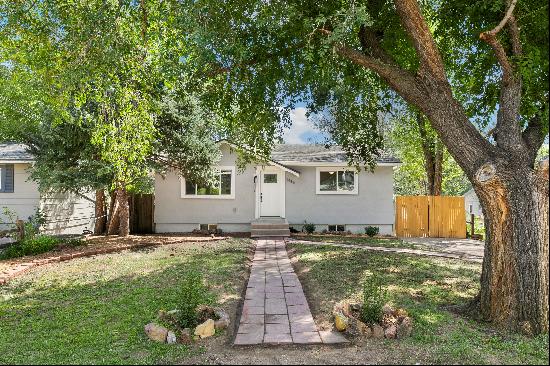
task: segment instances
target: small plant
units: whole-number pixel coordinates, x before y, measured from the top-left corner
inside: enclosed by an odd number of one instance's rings
[[[299,231],[295,228],[291,226],[292,227],[289,227],[290,232],[293,233],[298,233]]]
[[[188,272],[184,279],[181,287],[182,293],[180,300],[180,304],[178,308],[178,319],[179,323],[182,328],[191,328],[198,325],[199,315],[197,312],[198,305],[208,304],[212,302],[212,297],[204,283],[201,273],[193,269],[192,271]]]
[[[308,234],[313,234],[311,233],[315,232],[316,227],[315,225],[311,223],[307,223],[307,221],[304,221],[303,230],[304,231]]]
[[[6,259],[20,257],[28,255],[34,255],[39,254],[50,251],[56,248],[61,241],[57,238],[52,236],[44,235],[34,235],[36,236],[29,237],[22,241],[13,244],[8,247],[0,253],[0,259]]]
[[[382,309],[386,301],[386,292],[382,287],[382,281],[378,275],[372,275],[366,279],[363,288],[363,305],[361,311],[361,315],[362,321],[368,324],[372,324],[380,322],[382,319],[383,313]]]
[[[373,226],[368,226],[366,227],[365,228],[365,233],[370,237],[374,237],[374,236],[379,234],[379,227]]]

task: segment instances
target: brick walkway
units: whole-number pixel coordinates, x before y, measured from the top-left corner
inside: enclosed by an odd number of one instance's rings
[[[274,344],[307,344],[330,343],[346,343],[347,341],[341,334],[334,332],[317,330],[301,285],[298,278],[293,269],[287,254],[284,240],[280,239],[272,240],[257,240],[255,254],[248,283],[239,326],[234,345]]]

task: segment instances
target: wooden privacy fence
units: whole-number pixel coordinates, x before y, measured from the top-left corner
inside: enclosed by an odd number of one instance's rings
[[[130,223],[130,232],[133,234],[146,234],[154,232],[154,196],[151,194],[134,194],[129,197]]]
[[[432,237],[455,238],[466,238],[466,222],[464,197],[458,196],[396,196],[396,233],[398,237]]]

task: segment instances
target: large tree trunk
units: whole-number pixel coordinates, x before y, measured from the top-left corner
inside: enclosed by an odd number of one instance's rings
[[[433,136],[428,133],[427,128],[428,121],[422,114],[417,112],[416,114],[416,118],[420,139],[422,149],[424,157],[424,164],[427,182],[426,187],[427,194],[433,196],[438,196],[442,194],[442,185],[443,153],[444,147],[440,140],[437,136]]]
[[[109,224],[108,233],[109,235],[113,235],[117,234],[121,236],[129,236],[129,209],[128,196],[127,192],[124,188],[120,187],[115,190],[114,199],[114,204],[111,213],[111,219]]]
[[[97,189],[95,196],[95,219],[94,234],[99,235],[103,234],[105,231],[107,219],[106,216],[106,210],[105,193],[103,189]]]
[[[475,303],[483,319],[514,329],[519,329],[528,334],[537,334],[548,331],[548,310],[549,230],[548,211],[549,207],[548,190],[548,168],[547,161],[545,166],[535,171],[517,166],[512,169],[500,169],[488,164],[477,175],[475,189],[484,211],[487,239],[481,279],[481,292]]]

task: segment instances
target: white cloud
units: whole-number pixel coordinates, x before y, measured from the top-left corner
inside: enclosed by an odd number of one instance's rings
[[[303,107],[297,107],[290,112],[290,116],[292,123],[291,127],[286,129],[283,135],[284,143],[291,144],[302,144],[310,142],[308,138],[319,136],[321,135],[320,131],[316,129],[312,121],[308,119],[306,115],[307,109]]]

